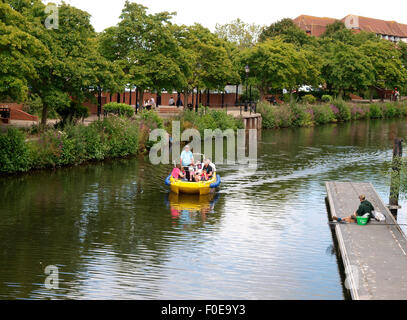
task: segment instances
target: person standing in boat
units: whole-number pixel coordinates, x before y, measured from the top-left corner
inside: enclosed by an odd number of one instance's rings
[[[183,167],[186,173],[186,178],[188,181],[192,181],[192,174],[191,176],[189,167],[194,165],[194,158],[189,146],[190,145],[187,145],[182,152],[180,158],[180,163],[181,167]]]

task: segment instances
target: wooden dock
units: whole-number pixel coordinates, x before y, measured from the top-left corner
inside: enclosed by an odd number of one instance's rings
[[[330,216],[345,217],[355,213],[360,203],[358,196],[363,194],[371,202],[377,211],[383,213],[386,218],[386,222],[379,223],[374,220],[366,226],[359,226],[355,224],[338,224],[334,227],[345,269],[347,288],[351,291],[352,300],[407,300],[407,238],[374,188],[371,183],[335,182],[326,182],[327,198],[330,211]]]

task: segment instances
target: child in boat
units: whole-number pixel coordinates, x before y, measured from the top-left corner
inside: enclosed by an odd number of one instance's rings
[[[200,161],[198,161],[195,167],[194,178],[195,182],[199,182],[201,180],[202,170],[203,170],[203,166]]]
[[[175,168],[173,170],[171,174],[172,177],[176,180],[178,180],[180,177],[183,178],[185,177],[185,175],[181,170],[181,165],[179,164],[177,164]]]

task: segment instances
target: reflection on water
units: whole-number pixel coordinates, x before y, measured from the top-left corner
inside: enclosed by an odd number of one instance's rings
[[[196,222],[201,223],[205,223],[207,219],[207,215],[214,212],[214,208],[216,203],[220,196],[220,193],[213,193],[205,195],[181,194],[177,194],[170,192],[167,196],[168,198],[167,205],[170,209],[172,218],[185,226],[193,224]]]
[[[330,229],[327,223],[324,182],[328,180],[352,180],[372,182],[384,200],[388,198],[387,178],[384,174],[385,162],[391,159],[392,140],[396,137],[405,137],[407,133],[406,121],[376,122],[372,121],[330,126],[262,132],[258,148],[259,155],[258,168],[255,173],[236,166],[217,165],[223,181],[218,193],[203,197],[170,194],[163,181],[170,170],[170,166],[152,166],[144,159],[125,159],[77,167],[0,178],[0,298],[35,299],[99,299],[203,299],[343,299],[344,295],[337,258]],[[53,291],[46,290],[44,268],[48,265],[57,265],[60,271],[60,289]],[[400,222],[406,223],[404,208],[399,215]]]

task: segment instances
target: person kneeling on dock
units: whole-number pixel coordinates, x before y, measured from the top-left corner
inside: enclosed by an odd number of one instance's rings
[[[353,223],[357,223],[357,217],[371,218],[372,217],[372,213],[374,209],[373,205],[368,201],[367,201],[365,196],[363,195],[359,196],[359,198],[361,203],[358,209],[352,216],[344,218],[333,217],[333,220],[339,222]]]

